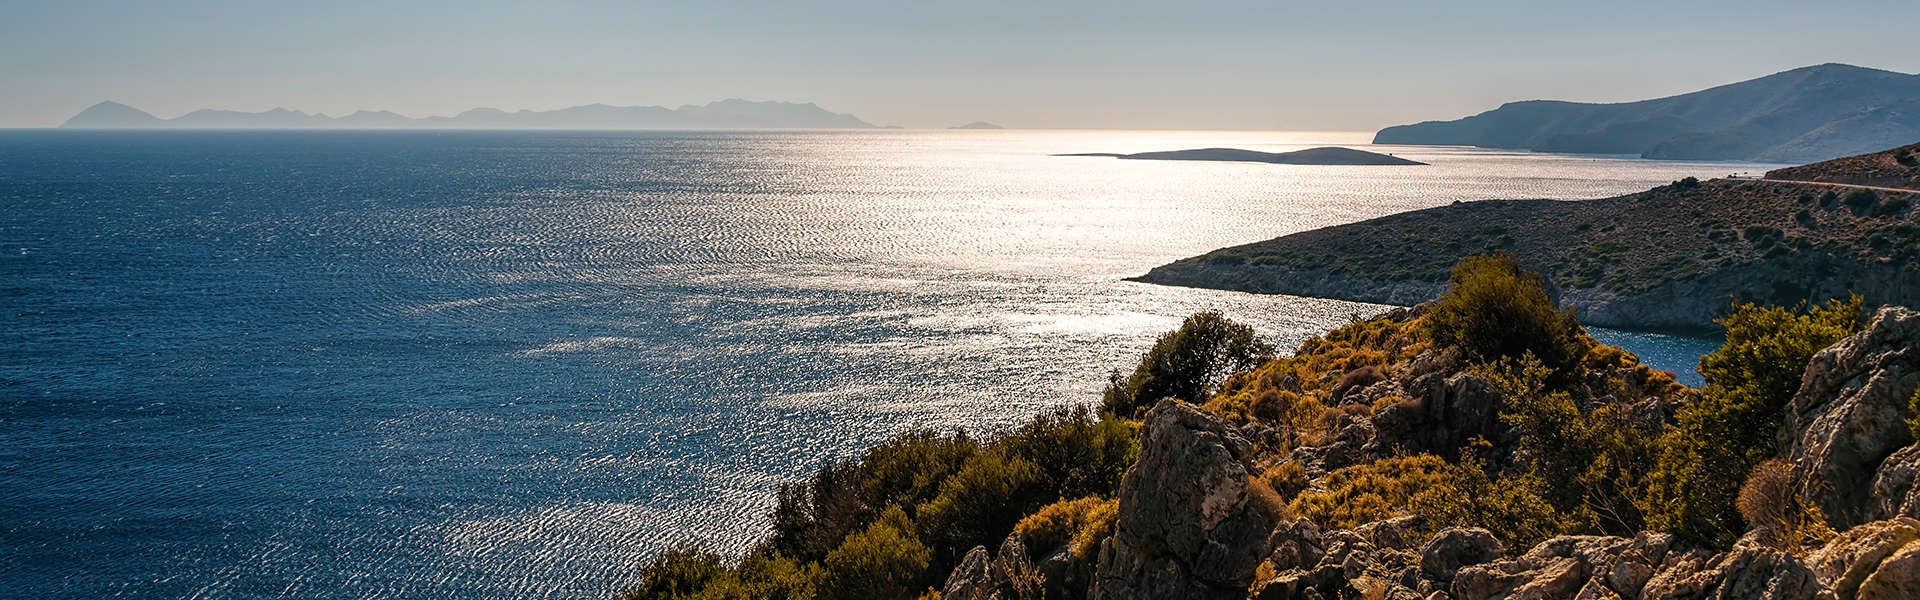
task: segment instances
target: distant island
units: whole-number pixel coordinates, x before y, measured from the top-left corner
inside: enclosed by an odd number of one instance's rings
[[[730,99],[699,105],[688,105],[673,109],[657,106],[615,106],[596,104],[546,111],[521,110],[512,112],[491,108],[475,108],[453,116],[409,117],[386,111],[360,111],[336,117],[281,108],[260,112],[203,109],[165,120],[144,111],[109,100],[89,107],[60,125],[64,129],[574,129],[615,130],[654,129],[721,129],[872,128],[876,127],[850,114],[828,112],[814,104]]]
[[[949,129],[970,130],[998,130],[1005,129],[1005,127],[992,123],[983,121],[977,121],[957,126],[949,127]]]
[[[1110,153],[1081,153],[1059,154],[1054,156],[1081,157],[1110,157],[1131,160],[1172,160],[1254,162],[1300,165],[1422,165],[1427,164],[1390,155],[1338,147],[1320,147],[1290,152],[1274,153],[1232,148],[1211,148],[1126,154]]]
[[[1390,127],[1377,132],[1375,144],[1463,145],[1549,152],[1627,154],[1657,159],[1716,160],[1804,163],[1869,152],[1920,139],[1920,76],[1841,64],[1822,64],[1666,98],[1609,104],[1538,100],[1509,103],[1491,111],[1452,121],[1434,121]]]
[[[1769,173],[1769,180],[1683,180],[1640,193],[1599,200],[1494,200],[1460,203],[1300,233],[1216,251],[1161,266],[1135,280],[1150,283],[1410,305],[1436,296],[1446,285],[1450,268],[1463,257],[1493,251],[1506,252],[1549,278],[1562,305],[1575,306],[1583,323],[1612,327],[1665,330],[1705,329],[1726,309],[1730,300],[1786,305],[1859,293],[1871,304],[1912,302],[1920,293],[1920,177],[1920,144]],[[1866,187],[1838,182],[1863,172],[1869,184],[1908,182],[1905,187]]]

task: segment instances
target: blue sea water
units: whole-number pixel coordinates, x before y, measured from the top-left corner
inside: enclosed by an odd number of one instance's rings
[[[1048,154],[1234,146],[1281,152],[1328,143],[1365,144],[1364,134],[1240,132],[11,132],[0,138],[0,556],[0,597],[603,598],[631,582],[634,567],[658,549],[686,540],[736,550],[760,535],[775,485],[911,426],[1002,428],[1047,407],[1092,402],[1108,371],[1123,367],[1187,313],[1220,308],[1284,348],[1380,305],[1160,287],[1122,281],[1169,260],[1292,232],[1460,200],[1523,197],[1593,198],[1760,167],[1428,147],[1373,148],[1433,163],[1430,167],[1316,167],[1052,157]],[[1597,334],[1685,377],[1711,341],[1602,331]]]

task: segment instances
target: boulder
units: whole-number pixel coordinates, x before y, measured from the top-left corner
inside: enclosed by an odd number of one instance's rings
[[[994,597],[994,588],[989,571],[990,558],[987,549],[983,546],[977,546],[965,554],[942,588],[941,595],[942,600],[987,600]]]
[[[1886,465],[1886,458],[1915,443],[1906,423],[1909,401],[1920,386],[1920,313],[1900,307],[1885,307],[1878,310],[1865,330],[1813,355],[1790,405],[1780,435],[1793,466],[1794,491],[1818,506],[1836,527],[1849,527],[1856,524],[1895,517],[1912,508],[1914,455],[1904,454],[1903,462]],[[1883,466],[1900,472],[1881,475]]]
[[[1895,520],[1878,521],[1857,526],[1839,535],[1808,557],[1809,566],[1842,598],[1854,597],[1862,583],[1880,569],[1881,564],[1896,553],[1920,540],[1920,520],[1904,518]]]
[[[1141,448],[1137,461],[1124,473],[1118,494],[1114,536],[1103,543],[1096,572],[1093,598],[1244,599],[1259,563],[1270,555],[1267,543],[1283,509],[1268,497],[1249,491],[1253,447],[1233,429],[1205,411],[1177,400],[1163,400],[1147,413],[1142,429]]]
[[[1746,545],[1716,556],[1689,555],[1672,562],[1643,589],[1641,597],[1650,600],[1831,600],[1837,598],[1802,561],[1791,554],[1755,545]]]
[[[976,546],[965,555],[942,587],[941,598],[959,600],[1039,600],[1044,597],[1045,576],[1031,563],[1026,548],[1017,534],[1010,534],[1002,543],[997,554],[990,558],[985,546]]]
[[[1499,558],[1504,552],[1502,544],[1487,530],[1480,528],[1451,528],[1437,534],[1423,546],[1420,552],[1420,566],[1424,575],[1431,579],[1446,582],[1453,580],[1456,573],[1463,567],[1485,563]],[[1463,598],[1457,591],[1455,598]]]

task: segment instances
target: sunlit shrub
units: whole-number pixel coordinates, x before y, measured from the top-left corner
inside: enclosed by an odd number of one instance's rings
[[[1266,484],[1283,498],[1290,499],[1296,497],[1310,485],[1304,466],[1299,461],[1289,460],[1264,470],[1260,477]]]
[[[1543,279],[1537,274],[1520,268],[1511,256],[1503,254],[1463,258],[1454,268],[1446,291],[1422,319],[1427,332],[1436,345],[1461,347],[1472,361],[1488,361],[1531,353],[1556,372],[1566,371],[1585,354],[1585,339],[1571,309],[1559,311],[1546,291]]]
[[[822,561],[823,575],[822,598],[861,600],[880,598],[904,598],[923,588],[932,551],[915,536],[913,524],[899,506],[889,506],[877,519],[861,532],[851,535]]]
[[[1102,527],[1102,522],[1111,523],[1118,501],[1092,496],[1070,500],[1065,500],[1048,505],[1026,517],[1016,524],[1014,530],[1033,553],[1043,555],[1063,546],[1073,545],[1083,532],[1091,528]]]
[[[1434,532],[1450,527],[1481,527],[1489,530],[1510,549],[1525,549],[1568,530],[1560,514],[1545,497],[1550,484],[1532,472],[1506,475],[1497,479],[1487,472],[1483,463],[1476,458],[1469,458],[1456,465],[1446,466],[1439,483],[1419,490],[1408,502],[1411,512],[1424,516],[1427,527]]]
[[[1413,456],[1391,457],[1338,470],[1328,475],[1323,482],[1326,491],[1310,491],[1297,495],[1289,506],[1292,513],[1312,520],[1323,529],[1349,529],[1365,523],[1405,514],[1409,499],[1421,490],[1444,484],[1447,479],[1447,463],[1436,456],[1423,454]]]
[[[1175,398],[1196,403],[1204,403],[1229,375],[1255,366],[1272,357],[1273,348],[1257,339],[1252,328],[1228,319],[1220,313],[1208,311],[1195,314],[1187,318],[1179,329],[1161,336],[1130,375],[1122,376],[1116,371],[1103,397],[1103,409],[1119,416],[1129,416],[1163,398]]]

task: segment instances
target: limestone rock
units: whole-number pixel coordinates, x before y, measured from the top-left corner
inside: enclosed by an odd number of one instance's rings
[[[1791,401],[1781,435],[1793,466],[1795,492],[1814,502],[1837,527],[1898,516],[1897,511],[1911,506],[1913,459],[1887,466],[1904,471],[1883,477],[1878,474],[1886,458],[1914,442],[1906,424],[1908,402],[1920,385],[1920,313],[1900,307],[1881,307],[1865,330],[1813,355],[1799,389]]]
[[[1093,598],[1237,599],[1245,597],[1259,563],[1269,555],[1267,543],[1282,507],[1269,505],[1258,495],[1248,493],[1253,447],[1233,429],[1205,411],[1180,401],[1162,400],[1145,416],[1139,457],[1123,477],[1118,494],[1114,537],[1104,544],[1099,559]]]
[[[1502,544],[1487,530],[1479,528],[1452,528],[1435,535],[1420,551],[1420,565],[1424,574],[1430,578],[1441,581],[1451,581],[1460,568],[1483,563],[1499,558],[1504,552]],[[1461,597],[1456,591],[1455,596]]]

